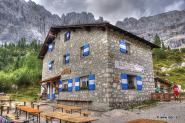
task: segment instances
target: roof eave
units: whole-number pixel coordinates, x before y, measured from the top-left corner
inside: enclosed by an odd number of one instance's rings
[[[43,48],[46,48],[46,43],[48,43],[48,35],[50,31],[58,33],[60,30],[65,29],[73,29],[87,27],[97,27],[95,26],[99,27],[99,26],[112,28],[119,31],[127,34],[128,35],[129,35],[134,38],[139,40],[139,41],[144,43],[150,46],[152,48],[150,49],[156,48],[160,48],[160,47],[146,40],[145,39],[131,33],[109,23],[105,22],[106,23],[94,23],[88,24],[72,25],[56,26],[52,26],[49,31],[47,35],[43,45],[39,53],[39,54],[38,58],[41,59],[43,59],[46,53],[46,49]]]

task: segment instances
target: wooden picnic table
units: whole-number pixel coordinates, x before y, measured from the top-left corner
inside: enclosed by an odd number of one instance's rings
[[[26,106],[19,105],[17,106],[16,107],[17,112],[16,110],[17,114],[18,117],[18,109],[20,111],[24,111],[26,114],[26,119],[30,120],[28,119],[30,119],[30,115],[34,116],[32,117],[36,116],[37,117],[37,121],[40,123],[40,113],[42,112],[37,109],[36,109]]]
[[[32,105],[33,109],[34,108],[36,104],[38,111],[40,108],[40,106],[45,105],[49,105],[47,103],[41,102],[33,102]]]
[[[0,103],[9,102],[9,106],[11,107],[11,102],[13,101],[10,96],[0,96]]]
[[[1,117],[3,114],[4,108],[8,108],[6,110],[8,115],[9,114],[10,106],[4,104],[0,104],[0,111],[1,109],[0,113]]]
[[[26,103],[30,101],[29,100],[24,98],[19,101],[24,103],[24,106],[26,106]]]
[[[29,121],[21,119],[14,114],[7,114],[6,117],[7,118],[11,120],[11,122],[16,123],[29,123]]]
[[[48,123],[48,119],[50,119],[52,122],[52,119],[58,119],[60,120],[60,123],[61,123],[62,120],[63,121],[71,123],[88,123],[86,122],[90,123],[90,122],[98,120],[98,119],[90,117],[85,117],[75,114],[71,114],[60,112],[46,112],[42,113],[43,117],[44,115],[46,119],[46,123]]]
[[[56,104],[58,105],[54,105],[53,110],[54,112],[54,109],[62,109],[62,112],[64,112],[64,110],[72,114],[73,111],[78,111],[80,114],[82,109],[81,107],[73,106],[66,105],[60,104]]]

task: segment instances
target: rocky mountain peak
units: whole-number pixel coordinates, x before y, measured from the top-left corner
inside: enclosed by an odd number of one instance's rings
[[[122,21],[118,21],[115,25],[124,29],[134,33],[141,37],[143,37],[148,40],[152,42],[154,38],[155,35],[158,34],[166,46],[170,46],[171,48],[184,47],[185,43],[185,10],[181,11],[180,11],[174,10],[176,11],[173,11],[156,15],[147,17],[143,17],[137,20],[138,19],[132,18],[127,18]]]
[[[28,41],[32,41],[34,39],[40,40],[42,42],[44,39],[49,29],[52,25],[72,24],[93,23],[97,22],[94,17],[95,16],[91,13],[83,12],[79,13],[73,12],[65,14],[63,14],[60,18],[57,14],[52,14],[43,7],[43,6],[39,5],[32,1],[25,2],[24,0],[0,0],[0,43],[11,42],[16,42],[22,38],[26,38]],[[102,21],[103,19],[99,20],[97,21]]]
[[[91,23],[95,23],[96,21],[93,14],[92,13],[82,12],[81,13],[71,12],[72,13],[63,14],[61,18],[62,19],[62,23],[65,24],[76,24]]]

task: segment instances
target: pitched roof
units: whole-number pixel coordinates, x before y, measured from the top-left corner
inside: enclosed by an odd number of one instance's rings
[[[139,41],[148,45],[152,48],[158,48],[160,47],[146,40],[145,39],[135,35],[118,27],[106,22],[103,23],[97,23],[83,24],[73,25],[69,25],[55,26],[51,27],[49,32],[53,32],[54,33],[56,34],[62,30],[65,29],[73,30],[78,29],[89,29],[91,27],[99,27],[103,29],[103,28],[107,28],[106,27],[114,30],[127,35],[133,38],[138,40]],[[43,45],[40,51],[38,58],[43,59],[47,51],[47,49],[48,47],[47,48],[48,43],[52,42],[51,41],[51,39],[50,41],[51,37],[49,37],[49,34],[48,32],[48,35],[47,35]]]

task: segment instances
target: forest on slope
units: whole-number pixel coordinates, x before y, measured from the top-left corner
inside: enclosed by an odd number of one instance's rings
[[[31,95],[33,95],[38,92],[39,88],[39,82],[41,79],[41,73],[42,67],[41,62],[38,58],[38,53],[40,49],[41,45],[35,40],[30,43],[26,43],[28,42],[23,38],[16,44],[11,43],[9,44],[5,44],[0,47],[0,92],[13,93],[19,92],[20,91],[24,91],[26,94],[25,90],[26,90],[31,87],[30,94]],[[33,90],[36,89],[35,91]]]
[[[155,77],[159,77],[163,79],[172,83],[175,82],[180,85],[182,85],[182,88],[185,89],[185,48],[178,49],[172,50],[169,48],[165,48],[163,42],[157,34],[154,39],[154,43],[157,45],[161,46],[161,48],[153,49],[153,55],[154,71]]]

